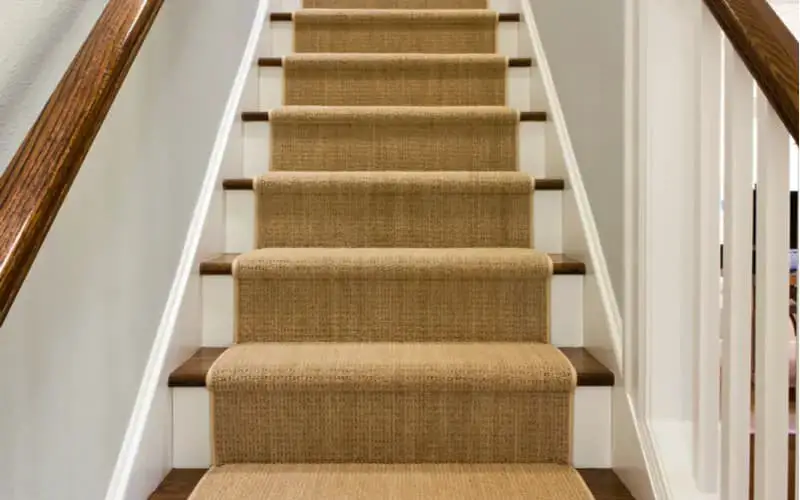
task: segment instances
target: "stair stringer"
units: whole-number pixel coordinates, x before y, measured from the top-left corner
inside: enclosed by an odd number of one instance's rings
[[[167,383],[168,375],[202,344],[199,325],[201,297],[199,263],[210,256],[224,251],[225,241],[224,215],[225,199],[221,186],[223,178],[242,175],[242,164],[244,125],[241,119],[241,113],[258,105],[258,64],[259,44],[273,37],[261,35],[270,26],[266,22],[270,9],[270,0],[255,0],[255,12],[236,74],[231,76],[232,83],[207,164],[199,166],[205,173],[172,284],[140,384],[123,441],[106,494],[105,500],[139,500],[147,497],[172,467],[173,458],[172,395]]]
[[[548,113],[545,135],[546,175],[565,179],[566,187],[562,197],[563,252],[586,263],[583,294],[583,345],[596,358],[615,373],[612,408],[613,468],[638,499],[647,500],[660,498],[665,482],[656,456],[654,443],[644,422],[639,419],[625,387],[623,348],[624,344],[622,316],[613,288],[600,238],[555,86],[530,3],[523,0],[520,5],[522,27],[519,32],[518,56],[534,58],[542,87],[537,93],[546,100],[540,103],[535,99],[537,89],[532,88],[531,105]]]

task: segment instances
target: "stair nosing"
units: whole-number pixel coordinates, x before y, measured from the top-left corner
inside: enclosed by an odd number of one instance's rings
[[[176,388],[197,388],[206,386],[206,375],[212,364],[228,347],[201,347],[194,354],[171,373],[168,380],[169,387]],[[615,374],[601,363],[584,348],[580,347],[557,347],[571,362],[577,373],[577,386],[582,387],[612,387],[615,382]]]
[[[240,114],[242,122],[269,122],[270,118],[269,115],[270,111],[244,111]],[[543,111],[519,111],[519,122],[543,122],[547,121],[547,112]]]
[[[232,270],[233,260],[242,253],[231,253],[222,253],[201,262],[199,270],[201,276],[228,276],[232,275]],[[553,273],[556,275],[584,275],[586,272],[585,264],[579,260],[573,259],[563,254],[548,253],[553,261]]]
[[[252,191],[254,188],[254,178],[228,178],[222,180],[222,186],[225,191]],[[562,191],[566,188],[564,179],[558,178],[534,178],[534,191]],[[415,172],[408,172],[412,174]]]
[[[155,491],[149,496],[149,500],[187,500],[208,469],[209,468],[173,468],[164,478]],[[596,500],[635,500],[621,481],[612,468],[576,468]]]
[[[258,60],[258,67],[283,67],[284,57],[260,57]],[[507,58],[508,67],[533,67],[533,59],[529,57],[514,57],[512,58]]]
[[[289,22],[293,21],[293,12],[274,12],[270,14],[270,22]],[[521,22],[521,15],[518,13],[498,13],[498,22]]]

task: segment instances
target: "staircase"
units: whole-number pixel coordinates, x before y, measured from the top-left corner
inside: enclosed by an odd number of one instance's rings
[[[204,346],[172,374],[175,467],[151,498],[155,500],[324,499],[487,499],[618,500],[632,498],[611,470],[611,391],[615,375],[582,348],[584,264],[561,253],[563,179],[547,176],[545,158],[547,113],[531,108],[544,100],[532,57],[521,57],[520,14],[490,11],[485,0],[305,0],[305,8],[292,13],[273,13],[258,70],[260,109],[245,112],[244,177],[224,180],[227,253],[202,262]]]

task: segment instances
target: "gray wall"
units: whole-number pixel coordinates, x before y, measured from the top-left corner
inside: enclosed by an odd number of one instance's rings
[[[564,114],[594,215],[615,292],[620,308],[624,308],[623,291],[625,262],[623,230],[624,180],[624,112],[623,101],[624,63],[624,0],[528,0],[531,4]]]

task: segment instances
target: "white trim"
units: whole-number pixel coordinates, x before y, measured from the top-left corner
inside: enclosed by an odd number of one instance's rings
[[[173,341],[176,324],[188,282],[197,269],[198,251],[210,206],[219,182],[219,175],[223,162],[229,136],[236,122],[239,107],[254,60],[261,32],[268,10],[269,0],[260,0],[255,18],[242,60],[228,100],[209,161],[208,167],[190,225],[175,277],[144,373],[124,439],[106,495],[106,500],[120,500],[130,497],[129,487],[143,439],[151,418],[161,416],[154,404],[158,391],[164,390],[170,362],[170,351],[174,349]],[[152,432],[166,432],[162,427]]]
[[[597,357],[609,367],[620,367],[622,363],[622,320],[616,300],[591,209],[581,176],[577,161],[549,67],[540,39],[531,7],[528,2],[522,2],[523,21],[528,32],[529,40],[533,43],[535,56],[548,100],[548,118],[554,125],[563,158],[563,166],[570,189],[564,194],[571,197],[575,203],[588,253],[588,267],[593,275],[602,308],[604,319],[592,318],[593,322],[604,321],[607,327],[608,338],[601,341],[609,345],[614,359],[603,356],[604,346],[587,346],[600,348]]]
[[[572,452],[574,466],[580,468],[610,468],[612,453],[612,387],[578,387],[575,391]],[[205,468],[210,466],[211,456],[210,393],[204,388],[181,388],[172,388],[174,427],[181,430],[173,434],[174,461],[173,468]]]

